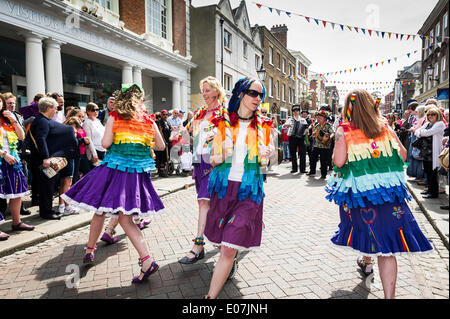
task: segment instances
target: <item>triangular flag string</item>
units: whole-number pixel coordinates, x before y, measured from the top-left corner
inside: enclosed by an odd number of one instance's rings
[[[380,37],[380,32],[383,39],[386,33],[387,33],[389,39],[403,40],[403,37],[406,36],[406,40],[411,40],[409,39],[415,40],[418,34],[405,34],[388,31],[372,30],[368,29],[367,30],[370,37],[373,31],[375,31],[378,37]],[[332,21],[325,20],[312,17],[318,26],[321,21],[325,29],[327,23],[331,24],[334,31],[334,27],[337,23],[341,28],[341,31],[344,31],[344,27],[348,28],[349,31],[356,31],[358,34],[360,29],[363,35],[366,35],[366,29],[361,27],[353,26],[342,24]],[[309,23],[311,18],[307,16],[297,13],[289,12],[282,9],[275,8],[264,5],[263,4],[254,2],[259,9],[263,7],[267,7],[272,14],[274,8],[279,16],[281,12],[286,13],[290,18],[292,14],[300,17],[304,17]],[[442,42],[449,38],[449,35],[444,37],[431,37],[437,39],[441,38]],[[392,34],[395,34],[395,37],[392,37]],[[421,39],[424,36],[419,35]],[[428,35],[426,38],[430,38]]]

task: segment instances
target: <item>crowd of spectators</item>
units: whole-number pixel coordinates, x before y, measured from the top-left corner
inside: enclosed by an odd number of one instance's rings
[[[29,210],[24,207],[21,199],[31,192],[31,206],[39,206],[39,216],[44,219],[59,219],[63,216],[78,214],[78,210],[62,200],[61,195],[82,177],[99,164],[104,157],[106,152],[101,143],[105,130],[105,125],[110,112],[114,110],[115,94],[108,98],[105,109],[101,110],[96,103],[90,102],[83,108],[72,106],[65,106],[64,97],[57,93],[37,94],[29,105],[17,108],[16,104],[17,98],[11,93],[0,94],[0,116],[2,127],[2,143],[0,149],[0,153],[2,164],[7,169],[14,166],[17,171],[23,172],[26,190],[17,195],[18,199],[10,197],[12,192],[1,186],[8,183],[5,173],[0,174],[0,222],[4,220],[4,216],[7,211],[7,201],[9,200],[10,211],[13,218],[13,230],[33,230],[34,226],[26,225],[20,220],[20,216],[32,214]],[[174,109],[169,111],[163,110],[152,115],[166,143],[166,150],[154,152],[158,174],[162,177],[169,177],[170,151],[172,146],[171,137],[172,132],[183,128],[192,117],[192,111],[185,115],[185,111]],[[66,158],[67,164],[53,177],[49,177],[46,173],[46,168],[50,167],[52,158]],[[55,195],[59,197],[59,204],[57,209],[53,209],[53,199]],[[9,131],[13,130],[17,126],[13,147]],[[0,240],[6,240],[10,236],[0,231]],[[17,147],[17,155],[9,149]]]

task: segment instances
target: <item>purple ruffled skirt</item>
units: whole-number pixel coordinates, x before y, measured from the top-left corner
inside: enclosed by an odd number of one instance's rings
[[[209,155],[199,155],[200,163],[194,164],[193,174],[192,177],[195,181],[195,185],[197,194],[197,200],[210,200],[210,195],[208,191],[208,184],[209,176],[212,170],[212,166],[209,163]]]
[[[350,208],[344,206],[340,206],[340,216],[341,222],[338,230],[331,239],[332,243],[341,246],[349,247],[362,253],[367,256],[389,256],[398,255],[406,253],[416,253],[431,252],[433,248],[428,240],[421,231],[415,219],[406,202],[387,203],[380,205],[373,205],[365,199],[366,207]]]
[[[250,250],[259,248],[261,244],[262,232],[264,227],[263,220],[263,200],[259,205],[250,199],[238,200],[238,193],[241,182],[229,181],[225,198],[219,199],[217,192],[211,199],[210,204],[210,208],[208,212],[204,234],[205,239],[212,244],[217,246],[221,245],[240,250]]]
[[[93,211],[97,214],[107,213],[108,216],[118,216],[119,212],[129,215],[138,215],[141,217],[147,217],[158,214],[163,212],[164,206],[153,186],[151,180],[151,175],[148,173],[129,173],[110,168],[105,165],[100,165],[91,171],[69,189],[66,193],[62,195],[62,199],[71,205],[75,206],[88,211]]]
[[[21,168],[17,170],[14,166],[9,164],[3,159],[1,159],[1,177],[2,175],[0,186],[0,198],[6,199],[19,198],[25,196],[29,194],[26,178]],[[1,212],[0,214],[0,222],[2,219]]]

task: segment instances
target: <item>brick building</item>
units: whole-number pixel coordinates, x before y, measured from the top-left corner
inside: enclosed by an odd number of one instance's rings
[[[418,33],[422,36],[422,44],[421,81],[422,85],[421,94],[415,97],[419,102],[423,102],[430,98],[437,98],[440,102],[441,106],[448,108],[449,102],[448,98],[449,92],[449,34],[449,0],[439,0],[435,7],[426,20]]]
[[[264,49],[264,67],[267,72],[265,83],[267,90],[267,96],[265,102],[269,104],[271,113],[280,115],[283,118],[291,113],[292,105],[296,103],[296,83],[295,79],[296,75],[296,59],[287,48],[287,34],[288,28],[284,25],[279,25],[272,27],[270,31],[264,26],[255,25],[253,29],[257,31],[261,39]]]
[[[134,82],[142,85],[145,91],[145,105],[150,112],[163,109],[180,108],[187,109],[190,93],[190,70],[196,66],[191,60],[190,51],[189,16],[189,4],[187,0],[46,0],[35,1],[14,0],[0,0],[0,50],[2,54],[2,63],[0,63],[0,92],[11,91],[18,97],[18,108],[31,102],[35,94],[55,91],[63,94],[67,105],[84,106],[91,101],[105,107],[107,98],[124,83]]]

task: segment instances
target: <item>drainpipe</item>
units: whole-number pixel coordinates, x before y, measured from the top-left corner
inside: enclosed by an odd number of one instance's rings
[[[223,24],[224,26],[224,21],[221,17],[220,21],[221,31],[221,81],[223,87],[224,85],[224,47],[224,29]]]

